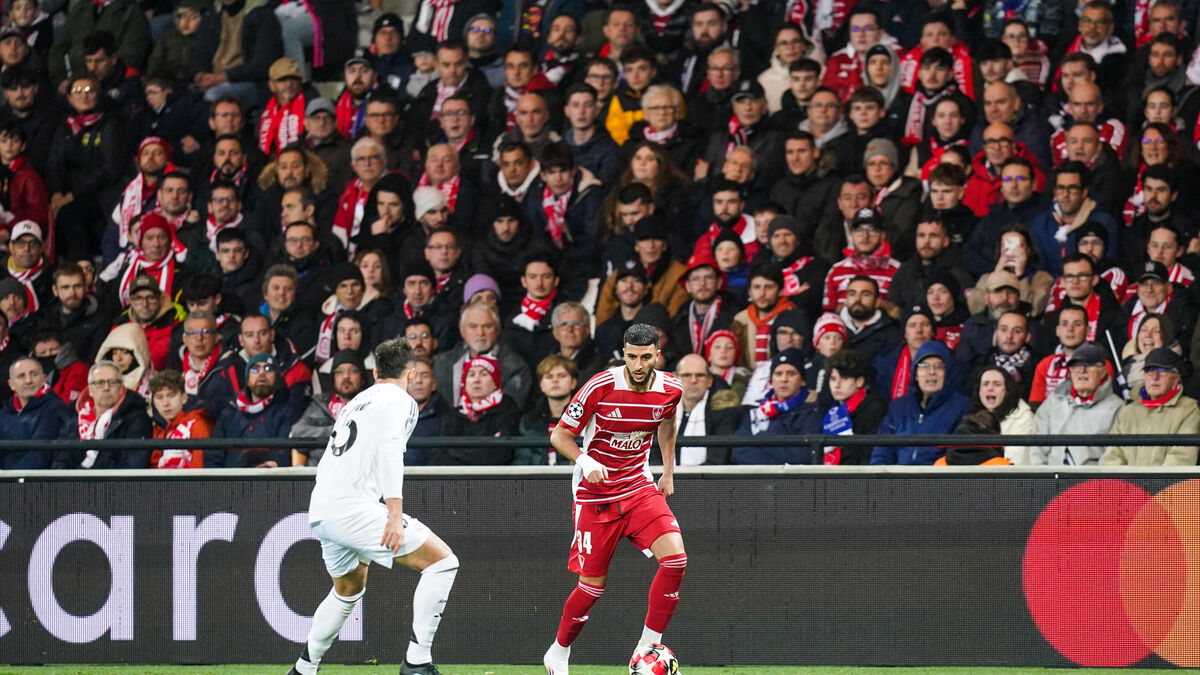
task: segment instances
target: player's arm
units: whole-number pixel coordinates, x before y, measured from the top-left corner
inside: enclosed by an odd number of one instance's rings
[[[388,439],[380,445],[377,466],[379,483],[388,512],[388,519],[384,529],[381,545],[390,549],[394,555],[399,551],[404,541],[403,502],[402,493],[404,474],[404,455],[408,438],[416,419],[414,411],[409,417],[412,423],[406,424],[406,430]]]
[[[591,483],[600,483],[608,479],[607,469],[597,461],[586,454],[575,441],[575,434],[560,421],[551,434],[551,443],[554,448],[567,459],[579,465],[586,480]]]
[[[658,440],[663,462],[663,472],[660,478],[658,486],[663,495],[669,498],[673,493],[673,479],[675,455],[675,449],[677,434],[676,418],[672,415],[664,419],[658,427]]]

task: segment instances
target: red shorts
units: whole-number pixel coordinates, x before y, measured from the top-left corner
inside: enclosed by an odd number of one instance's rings
[[[575,503],[574,508],[575,529],[567,568],[572,572],[589,577],[605,576],[613,553],[619,540],[627,537],[640,549],[648,553],[653,542],[665,534],[681,532],[676,518],[666,503],[666,499],[657,488],[646,488],[623,500],[606,503]]]

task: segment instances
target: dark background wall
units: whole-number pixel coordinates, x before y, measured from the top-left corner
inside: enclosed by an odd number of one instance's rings
[[[1026,606],[1021,581],[1026,538],[1045,505],[1082,476],[995,477],[987,476],[926,477],[890,476],[679,477],[671,505],[681,524],[689,558],[680,607],[664,639],[686,664],[1072,665],[1043,639]],[[144,662],[149,663],[290,662],[299,648],[272,630],[257,602],[255,565],[266,533],[284,517],[306,511],[312,480],[241,480],[0,483],[0,520],[12,530],[0,549],[0,607],[12,629],[0,638],[0,662]],[[406,511],[424,521],[453,547],[463,563],[434,648],[435,658],[454,662],[537,663],[554,635],[563,600],[575,581],[565,568],[571,533],[569,485],[565,479],[467,479],[415,477],[406,482]],[[70,513],[133,517],[133,641],[111,641],[108,635],[82,645],[56,639],[37,619],[29,597],[47,592],[30,586],[30,556],[35,542],[51,522]],[[624,663],[639,637],[654,563],[624,542],[610,568],[609,586],[573,651],[573,662]],[[415,573],[372,566],[364,608],[363,641],[334,643],[328,662],[401,661],[408,636]],[[238,514],[233,541],[207,543],[198,559],[197,641],[172,640],[173,518],[193,514],[198,521],[217,511]],[[88,616],[103,605],[111,584],[108,564],[98,546],[78,541],[65,546],[52,568],[54,594],[69,613]],[[285,601],[295,612],[309,616],[330,588],[316,541],[293,545],[284,556],[279,582]],[[1168,476],[1131,481],[1153,494],[1176,481]],[[1170,665],[1151,655],[1141,666]]]

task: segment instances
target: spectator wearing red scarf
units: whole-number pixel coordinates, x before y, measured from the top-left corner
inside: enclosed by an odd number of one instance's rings
[[[442,431],[443,436],[464,436],[489,437],[516,436],[519,432],[520,409],[512,399],[506,396],[501,386],[502,378],[500,363],[496,358],[483,354],[466,360],[460,377],[460,393],[452,414],[445,419]],[[512,448],[484,448],[467,446],[432,450],[431,465],[506,465],[512,462],[513,452]]]
[[[1133,399],[1118,412],[1110,433],[1115,434],[1170,434],[1193,435],[1200,432],[1200,410],[1195,399],[1184,395],[1181,381],[1184,364],[1182,357],[1165,346],[1150,351],[1145,360],[1145,385],[1137,392],[1131,392]],[[1101,458],[1101,464],[1108,465],[1152,466],[1192,466],[1196,464],[1198,450],[1196,446],[1169,445],[1165,446],[1136,446],[1132,447],[1110,446]]]
[[[302,83],[302,68],[294,61],[287,58],[280,58],[273,63],[269,71],[269,87],[273,95],[260,116],[258,132],[258,149],[267,155],[272,157],[289,145],[299,140],[304,127],[306,112],[307,100],[314,97],[310,95],[306,96]]]

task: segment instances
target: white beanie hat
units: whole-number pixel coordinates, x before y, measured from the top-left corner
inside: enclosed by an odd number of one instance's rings
[[[447,201],[444,195],[438,188],[430,186],[424,186],[416,189],[413,194],[415,216],[418,220],[429,211],[446,206]]]

